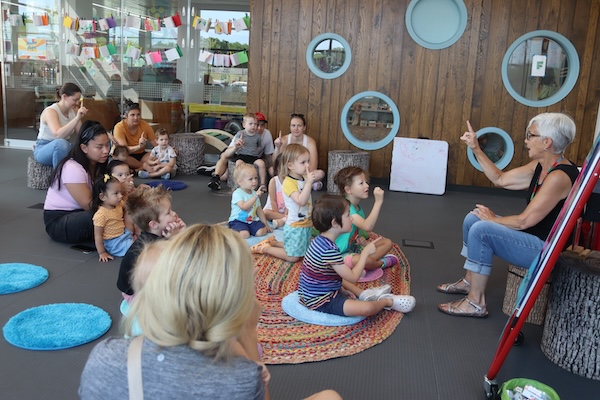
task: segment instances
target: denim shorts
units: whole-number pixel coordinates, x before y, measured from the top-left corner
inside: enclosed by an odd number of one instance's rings
[[[347,298],[343,296],[339,291],[337,296],[333,298],[328,302],[315,309],[315,311],[323,312],[324,313],[342,316],[346,316],[343,311],[344,304],[347,300]]]
[[[232,229],[236,231],[247,231],[253,236],[255,236],[257,232],[266,226],[260,221],[254,221],[250,223],[243,222],[238,220],[232,220],[234,221],[229,221],[228,225]]]

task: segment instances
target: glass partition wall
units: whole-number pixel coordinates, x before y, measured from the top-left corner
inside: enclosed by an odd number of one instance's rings
[[[70,0],[34,0],[0,1],[3,15],[2,82],[1,132],[4,146],[31,148],[37,136],[40,112],[56,100],[56,89],[64,82],[74,82],[81,88],[89,118],[99,120],[109,130],[120,120],[124,100],[140,103],[143,118],[172,133],[199,130],[202,115],[220,116],[230,118],[243,114],[246,104],[249,31],[249,1],[240,1],[236,11],[205,10],[220,7],[217,1],[201,3],[187,0],[132,2],[117,0],[96,0],[89,2]]]

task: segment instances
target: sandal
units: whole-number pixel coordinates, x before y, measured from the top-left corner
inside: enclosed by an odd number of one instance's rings
[[[270,240],[267,239],[262,241],[257,244],[250,247],[251,252],[255,254],[264,254],[264,250],[269,247],[272,247],[270,243]]]
[[[463,278],[462,278],[457,281],[453,283],[447,283],[437,286],[436,290],[443,293],[452,294],[468,294],[470,287],[470,283]],[[462,287],[458,286],[461,285]]]
[[[466,297],[462,299],[454,302],[444,303],[438,305],[438,309],[442,312],[449,315],[467,317],[484,318],[488,316],[488,313],[485,305],[482,306],[475,303]],[[471,307],[475,310],[470,312],[464,310],[459,307],[466,301]]]

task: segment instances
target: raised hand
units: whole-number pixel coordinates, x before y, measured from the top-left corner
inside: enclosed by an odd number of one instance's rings
[[[463,141],[472,149],[476,149],[479,148],[479,144],[477,138],[477,136],[471,125],[469,121],[467,119],[467,131],[459,138]]]
[[[379,187],[375,187],[373,191],[374,199],[376,202],[378,201],[382,202],[384,197],[384,190]]]
[[[83,104],[83,102],[81,102],[81,104],[78,110],[77,111],[77,116],[81,118],[87,114],[88,110]]]
[[[275,147],[280,148],[282,144],[282,139],[281,141],[282,136],[282,132],[280,129],[279,133],[278,138],[275,139],[274,143]]]

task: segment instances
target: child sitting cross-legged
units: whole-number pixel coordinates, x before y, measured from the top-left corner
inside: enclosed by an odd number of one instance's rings
[[[123,256],[127,251],[133,242],[133,238],[132,234],[134,230],[133,224],[129,218],[125,219],[125,212],[123,206],[123,197],[121,184],[119,180],[106,174],[97,179],[94,183],[92,191],[93,196],[92,201],[92,208],[95,212],[93,218],[95,246],[98,252],[100,261],[105,262],[114,259],[114,256]]]
[[[175,176],[176,168],[176,159],[177,155],[175,149],[169,145],[169,136],[168,131],[162,128],[157,130],[155,134],[157,138],[158,145],[151,150],[149,160],[143,163],[142,170],[138,171],[138,176],[141,178],[154,178],[159,177],[165,180]]]
[[[134,223],[141,229],[141,233],[122,259],[118,276],[117,286],[121,291],[125,300],[129,303],[132,299],[134,292],[131,282],[131,273],[138,257],[144,245],[158,240],[170,238],[183,230],[187,226],[171,208],[171,197],[168,191],[160,185],[158,187],[134,190],[127,199],[125,206]]]
[[[235,167],[234,174],[234,180],[238,187],[232,194],[231,207],[231,212],[228,224],[230,228],[238,232],[245,239],[254,236],[260,237],[265,235],[272,230],[268,224],[260,202],[261,188],[256,191],[254,189],[258,183],[257,171],[253,165],[245,163],[240,163]]]
[[[301,303],[308,308],[316,311],[343,316],[370,316],[375,315],[384,309],[407,313],[413,310],[416,302],[413,296],[391,294],[389,285],[363,290],[354,284],[359,280],[368,257],[376,252],[376,241],[371,242],[364,247],[356,264],[351,268],[344,264],[343,257],[334,241],[342,234],[349,232],[352,228],[352,223],[350,219],[349,202],[341,196],[329,195],[324,195],[316,203],[312,213],[313,226],[321,233],[311,243],[302,262],[298,292]]]
[[[352,225],[351,231],[342,234],[336,239],[336,243],[344,257],[344,262],[351,267],[359,261],[361,248],[366,244],[366,239],[359,235],[359,230],[371,233],[376,223],[383,203],[384,191],[379,187],[375,187],[373,191],[374,199],[374,205],[367,218],[359,203],[369,197],[369,190],[368,173],[359,167],[350,166],[342,169],[335,175],[334,181],[340,191],[350,203],[350,214]],[[392,254],[388,254],[392,247],[392,240],[385,238],[381,238],[375,243],[376,251],[367,258],[365,265],[365,270],[371,270],[390,267],[399,263],[398,258]]]

